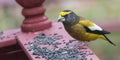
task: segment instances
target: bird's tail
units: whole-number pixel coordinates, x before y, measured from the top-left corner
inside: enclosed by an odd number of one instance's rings
[[[110,41],[104,34],[100,36],[100,38],[106,40],[111,44],[115,46],[117,45],[115,44],[111,41]]]

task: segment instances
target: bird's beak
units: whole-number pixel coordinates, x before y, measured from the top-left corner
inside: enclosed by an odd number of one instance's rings
[[[61,16],[60,15],[57,21],[60,22],[64,22],[65,20],[65,18]]]

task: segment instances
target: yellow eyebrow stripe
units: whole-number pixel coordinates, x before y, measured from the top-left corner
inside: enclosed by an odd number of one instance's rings
[[[63,16],[70,14],[72,12],[60,12],[60,15]]]

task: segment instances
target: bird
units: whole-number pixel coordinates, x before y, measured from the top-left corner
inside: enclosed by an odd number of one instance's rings
[[[92,41],[99,39],[105,40],[109,42],[111,44],[115,46],[117,45],[115,44],[105,35],[110,34],[112,34],[110,32],[103,29],[99,26],[93,22],[88,19],[86,19],[81,16],[79,16],[71,10],[64,10],[60,12],[59,15],[58,20],[56,21],[61,22],[62,22],[65,29],[68,33],[69,35],[73,37],[73,38],[78,40],[81,41],[89,41],[87,42]]]

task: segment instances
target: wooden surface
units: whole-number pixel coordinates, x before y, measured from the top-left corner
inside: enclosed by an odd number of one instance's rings
[[[58,48],[53,47],[52,45],[47,44],[43,45],[45,44],[41,45],[38,46],[41,47],[46,46],[47,48],[56,49],[56,50],[62,48],[67,47],[65,46],[69,46],[69,48],[74,49],[76,49],[77,51],[77,49],[81,51],[81,50],[86,51],[85,55],[84,55],[87,59],[88,60],[92,59],[93,60],[99,60],[97,56],[82,42],[78,42],[76,39],[73,43],[71,43],[68,45],[65,44],[71,40],[75,40],[69,36],[67,32],[65,32],[63,25],[60,23],[55,22],[52,24],[52,28],[51,28],[41,31],[33,33],[29,33],[25,34],[27,33],[22,33],[18,35],[18,40],[21,47],[29,58],[31,60],[48,60],[44,58],[36,58],[36,55],[33,55],[32,51],[29,51],[28,47],[30,47],[28,44],[28,42],[32,42],[35,40],[33,38],[42,33],[46,34],[48,36],[54,36],[52,35],[57,34],[62,36],[64,37],[59,40],[53,41],[55,42],[59,41],[57,42],[61,43],[58,47]],[[38,56],[40,57],[43,55]],[[65,42],[63,42],[64,39]],[[78,55],[81,56],[83,55]]]
[[[17,37],[16,39],[17,34],[21,32],[20,29],[12,29],[14,30],[3,31],[1,32],[0,37],[0,48],[3,47],[10,46],[11,45],[15,45],[17,43],[17,39],[16,41]]]
[[[28,58],[22,50],[18,44],[9,46],[1,48],[0,49],[0,60],[30,60]]]

